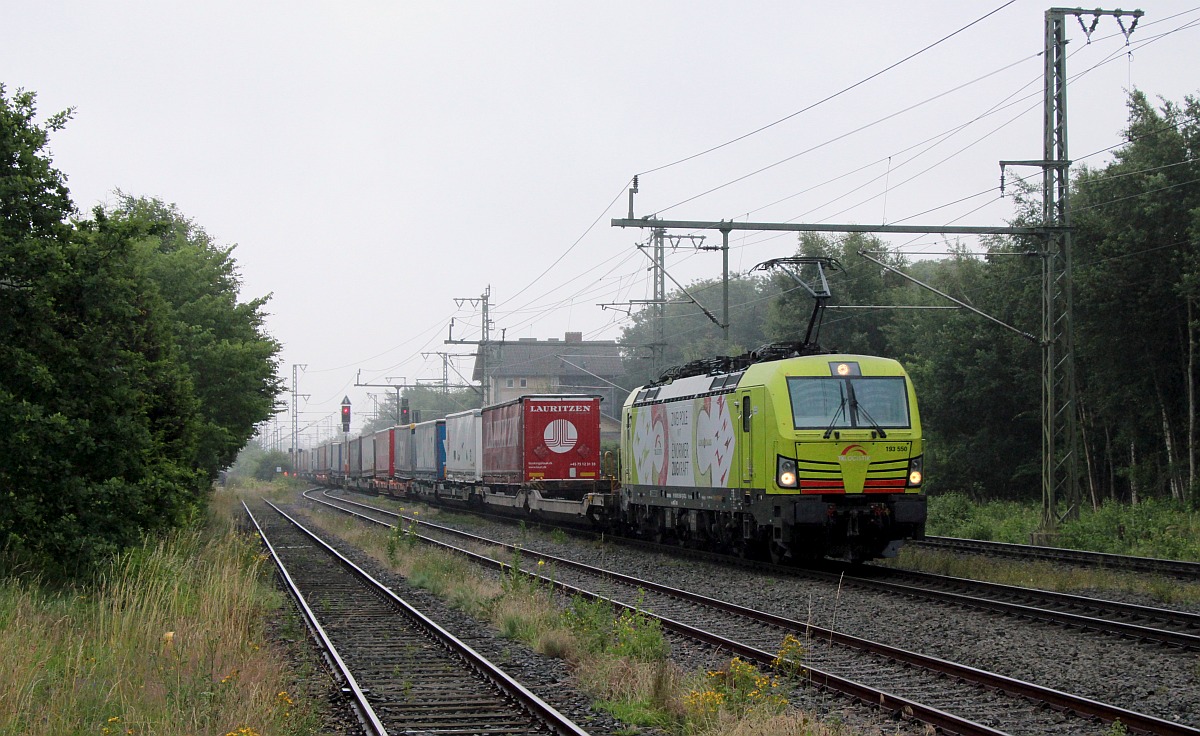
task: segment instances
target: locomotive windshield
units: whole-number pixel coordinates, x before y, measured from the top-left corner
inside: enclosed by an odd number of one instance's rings
[[[842,429],[853,428],[878,429],[909,428],[910,424],[906,386],[904,377],[867,377],[855,376],[850,378],[832,377],[791,377],[787,379],[795,429]]]

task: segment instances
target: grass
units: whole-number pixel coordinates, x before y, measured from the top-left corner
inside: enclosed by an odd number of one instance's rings
[[[1064,566],[1042,561],[1019,561],[905,547],[897,558],[882,563],[901,568],[1017,586],[1032,587],[1059,592],[1084,594],[1099,591],[1128,593],[1167,605],[1188,605],[1200,603],[1200,585],[1155,575]]]
[[[1084,507],[1077,519],[1063,521],[1058,527],[1057,546],[1108,553],[1182,560],[1200,561],[1200,511],[1170,501],[1147,499],[1136,505],[1107,502],[1098,508]],[[932,535],[1024,544],[1030,544],[1031,535],[1041,530],[1041,504],[1030,502],[998,501],[975,502],[962,493],[948,493],[930,497],[927,532]]]
[[[904,547],[896,560],[885,563],[909,569],[1071,593],[1113,591],[1137,595],[1167,605],[1200,604],[1200,584],[1188,583],[1164,576],[1056,565],[1048,562],[1025,562]],[[1109,503],[1096,510],[1086,509],[1079,519],[1062,523],[1057,541],[1059,546],[1096,551],[1180,559],[1200,559],[1200,515],[1174,504],[1151,500],[1134,507]],[[973,503],[965,495],[952,493],[930,498],[929,534],[1026,544],[1040,523],[1040,506],[1010,502]]]
[[[457,555],[405,541],[412,536],[407,522],[390,532],[368,527],[343,515],[316,509],[310,516],[313,522],[367,552],[412,583],[438,594],[445,602],[494,626],[502,635],[524,643],[540,653],[568,661],[578,686],[593,697],[595,706],[631,725],[631,735],[651,728],[681,736],[751,736],[775,734],[786,736],[839,736],[850,733],[839,725],[822,724],[814,716],[789,708],[785,695],[800,669],[794,662],[803,657],[803,648],[797,641],[785,642],[780,652],[779,670],[789,677],[765,675],[741,660],[732,660],[727,667],[711,672],[687,673],[671,662],[669,645],[656,619],[629,611],[615,612],[609,604],[577,598],[567,602],[554,594],[549,583],[530,573],[554,579],[553,565],[490,548],[471,550],[511,565],[498,579]],[[436,516],[435,510],[409,508],[403,513]]]
[[[94,586],[49,591],[36,581],[9,579],[0,584],[0,659],[8,669],[0,683],[0,734],[98,734],[102,736],[145,734],[317,734],[320,716],[297,692],[284,654],[268,643],[267,622],[279,617],[283,600],[264,571],[264,558],[255,539],[235,532],[230,516],[215,513],[208,528],[180,531],[129,551],[112,560]],[[220,506],[227,509],[231,500],[222,498]]]

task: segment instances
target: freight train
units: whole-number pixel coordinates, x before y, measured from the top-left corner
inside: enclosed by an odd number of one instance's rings
[[[848,354],[804,354],[766,347],[742,356],[694,362],[632,392],[622,408],[617,469],[602,471],[599,397],[579,395],[537,395],[321,446],[301,453],[299,471],[319,482],[347,488],[477,507],[727,553],[782,561],[824,557],[852,561],[894,556],[906,539],[923,539],[926,519],[922,434],[915,392],[905,370],[892,359]]]

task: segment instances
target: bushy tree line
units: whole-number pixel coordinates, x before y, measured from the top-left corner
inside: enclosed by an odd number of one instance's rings
[[[1131,93],[1125,141],[1107,165],[1081,169],[1072,182],[1072,197],[1076,360],[1085,488],[1092,502],[1159,497],[1197,503],[1197,335],[1200,289],[1200,102],[1151,104],[1142,92]],[[865,305],[921,307],[948,306],[950,302],[857,255],[862,250],[1028,334],[1041,332],[1041,244],[1030,239],[992,238],[983,257],[952,245],[952,256],[914,262],[884,251],[876,237],[857,235],[830,237],[803,235],[796,254],[835,257],[844,268],[829,279],[833,294],[819,341],[828,349],[894,356],[906,365],[918,390],[926,436],[930,491],[962,491],[978,498],[1033,499],[1040,495],[1041,432],[1040,411],[1041,350],[1037,344],[965,310],[838,308]],[[691,305],[668,305],[667,362],[735,352],[771,340],[797,340],[804,336],[813,299],[786,279],[737,277],[731,332],[735,350],[725,351],[718,331]],[[645,358],[656,334],[650,309],[642,312],[621,337],[633,386],[651,376]],[[1014,224],[1032,225],[1040,222],[1040,192],[1029,190],[1018,196]],[[719,301],[719,282],[704,282],[688,288],[711,310]]]
[[[63,173],[54,168],[46,149],[51,133],[65,126],[71,111],[38,122],[34,93],[18,90],[10,96],[0,84],[0,427],[0,541],[7,559],[51,575],[80,571],[112,552],[138,542],[145,533],[186,523],[203,506],[210,483],[253,433],[255,424],[267,417],[282,386],[275,371],[279,345],[263,330],[263,298],[240,304],[237,298],[239,283],[230,248],[222,248],[171,204],[119,194],[117,206],[81,217],[72,203]]]
[[[225,475],[223,482],[244,483],[250,480],[265,481],[273,481],[278,479],[281,473],[292,473],[293,470],[290,453],[283,451],[266,449],[257,438],[247,443]]]

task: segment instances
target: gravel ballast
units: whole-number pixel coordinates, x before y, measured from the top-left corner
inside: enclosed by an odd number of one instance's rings
[[[421,519],[471,531],[534,551],[567,558],[746,605],[786,617],[966,664],[1200,728],[1200,687],[1197,682],[1200,659],[1195,654],[1152,647],[1106,635],[1088,633],[940,604],[915,601],[833,584],[653,552],[548,533],[430,509]],[[479,631],[488,627],[451,610],[448,615],[465,618],[464,630],[479,638],[481,652],[490,647],[509,658],[496,663],[533,673],[530,679],[555,697],[566,697],[564,712],[592,719],[579,722],[595,734],[610,733],[620,725],[599,721],[582,694],[574,693],[564,664],[529,651],[515,655],[520,645]],[[921,733],[923,729],[893,719],[889,714],[806,688],[788,697],[795,705],[866,733]],[[672,658],[683,670],[692,671],[718,668],[727,663],[728,657],[696,644],[672,638]]]

